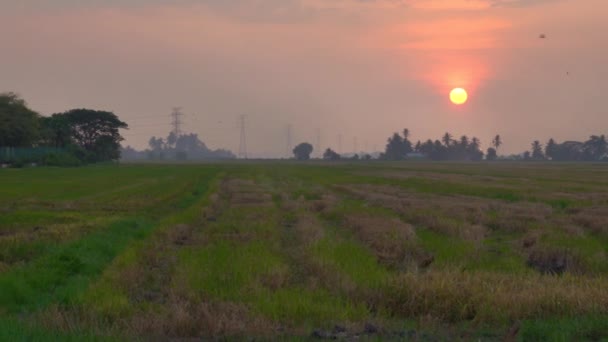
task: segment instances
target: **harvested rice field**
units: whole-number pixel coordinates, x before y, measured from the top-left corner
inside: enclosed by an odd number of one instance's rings
[[[96,166],[70,169],[48,168],[0,169],[0,340],[15,341],[80,340],[315,340],[320,339],[446,341],[608,340],[608,166],[600,164],[372,162],[334,163],[245,162],[220,164]]]

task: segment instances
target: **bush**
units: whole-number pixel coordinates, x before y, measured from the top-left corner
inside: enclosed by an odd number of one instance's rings
[[[70,167],[74,167],[82,165],[81,161],[73,155],[68,153],[52,153],[45,156],[43,160],[43,164],[49,166],[57,166]]]

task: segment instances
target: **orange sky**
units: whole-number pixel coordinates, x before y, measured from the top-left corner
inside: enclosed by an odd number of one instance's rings
[[[184,107],[187,131],[198,133],[211,147],[238,148],[237,115],[248,114],[248,146],[254,156],[282,156],[285,152],[285,126],[292,123],[296,141],[316,142],[316,133],[320,128],[323,147],[337,148],[338,135],[343,135],[343,152],[351,151],[355,136],[361,149],[381,148],[392,132],[408,126],[416,139],[437,138],[448,129],[454,135],[476,135],[487,145],[494,134],[500,133],[505,141],[504,152],[521,152],[535,139],[585,139],[589,134],[608,133],[608,113],[603,98],[604,80],[608,78],[608,42],[605,37],[608,2],[601,0],[375,0],[320,0],[92,1],[76,6],[73,1],[22,0],[16,4],[0,4],[0,47],[0,91],[17,91],[43,115],[76,107],[112,110],[131,125],[126,143],[143,148],[150,135],[165,135],[169,129],[169,112],[174,105]],[[459,86],[467,89],[471,98],[465,106],[455,107],[448,100],[449,89]],[[548,39],[538,39],[539,33],[545,33]]]

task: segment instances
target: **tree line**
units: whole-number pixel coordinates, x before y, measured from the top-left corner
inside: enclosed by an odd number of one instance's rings
[[[608,161],[608,144],[605,135],[592,135],[587,141],[567,141],[559,143],[552,138],[544,145],[538,140],[532,141],[530,149],[519,154],[499,157],[498,152],[503,143],[502,137],[498,134],[494,136],[489,147],[484,152],[481,147],[481,141],[476,137],[469,137],[463,134],[459,139],[447,132],[440,138],[434,140],[430,139],[414,142],[410,140],[410,132],[407,128],[400,132],[396,132],[388,138],[384,151],[380,154],[378,159],[394,161],[412,159],[425,159],[439,161],[479,161],[484,160],[493,161],[498,159],[509,160],[540,161]],[[339,154],[328,147],[323,155],[323,159],[332,161],[345,159]],[[293,151],[297,159],[304,159],[299,157],[295,150]],[[360,159],[357,155],[353,155],[350,159]],[[362,159],[370,159],[370,155],[365,155]]]
[[[127,129],[128,125],[111,112],[88,109],[73,109],[46,117],[30,109],[25,101],[15,93],[0,93],[0,148],[23,150],[46,148],[53,148],[53,153],[38,154],[10,155],[0,162],[18,166],[28,163],[35,163],[49,165],[75,165],[118,160],[120,156],[120,143],[123,139],[118,129]]]
[[[233,159],[237,157],[229,150],[222,149],[210,150],[207,146],[195,133],[185,134],[177,134],[171,131],[166,138],[152,136],[149,140],[148,144],[149,148],[143,151],[138,151],[128,146],[122,151],[123,159],[128,160],[146,159],[151,160],[194,160],[217,159]]]

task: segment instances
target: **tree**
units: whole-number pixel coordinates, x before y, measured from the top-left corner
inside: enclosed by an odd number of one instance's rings
[[[41,143],[47,146],[51,146],[55,147],[64,148],[74,143],[72,136],[72,131],[68,119],[64,115],[56,114],[49,117],[40,117]]]
[[[120,158],[120,141],[124,140],[120,134],[119,129],[127,129],[128,125],[120,120],[114,113],[110,112],[85,109],[74,109],[61,114],[55,114],[60,116],[64,116],[69,124],[74,142],[89,154],[88,159],[94,162],[116,160]]]
[[[305,143],[301,143],[294,148],[293,151],[294,155],[297,160],[309,160],[310,158],[310,154],[311,154],[313,150],[313,146],[309,143],[303,142]]]
[[[329,160],[333,161],[340,160],[341,156],[330,148],[327,148],[323,155],[323,159],[325,160]]]
[[[469,143],[469,139],[466,135],[462,135],[460,139],[460,147],[464,149],[468,147]]]
[[[449,147],[451,145],[452,141],[452,135],[449,133],[447,132],[443,135],[442,140],[443,144],[447,147]]]
[[[557,158],[558,148],[559,148],[553,138],[550,138],[546,145],[545,146],[545,156],[552,160],[556,160]]]
[[[491,147],[490,146],[487,150],[486,156],[486,160],[491,161],[493,161],[497,159],[497,152],[495,148]]]
[[[403,138],[397,133],[394,133],[393,136],[388,139],[384,154],[383,155],[383,159],[392,160],[403,160],[405,157],[407,152],[406,152]]]
[[[532,149],[531,158],[534,160],[544,160],[545,158],[542,145],[538,140],[537,140],[532,143]]]
[[[166,139],[166,143],[169,149],[175,147],[176,143],[177,143],[178,137],[174,132],[170,132]]]
[[[149,146],[151,150],[156,151],[161,151],[164,145],[164,142],[162,138],[157,138],[153,136],[154,137],[151,137],[148,143]]]
[[[600,160],[605,156],[608,150],[608,144],[605,135],[598,136],[592,135],[589,140],[584,143],[584,156],[585,160],[591,161],[595,161]]]
[[[502,141],[500,135],[497,134],[493,139],[492,141],[492,145],[496,151],[497,152],[499,148],[502,144]]]
[[[480,148],[480,144],[481,144],[479,139],[475,137],[474,136],[471,140],[470,144],[468,145],[467,150],[468,159],[475,161],[479,161],[483,159],[483,153],[481,149]]]
[[[35,112],[28,108],[26,102],[14,93],[0,93],[0,146],[17,147],[30,147],[37,143],[40,136],[39,123],[39,115]]]
[[[412,144],[409,140],[410,132],[408,128],[404,128],[406,129],[403,129],[403,134],[402,145],[403,143],[402,149],[405,157],[408,153],[414,152],[413,151]]]

